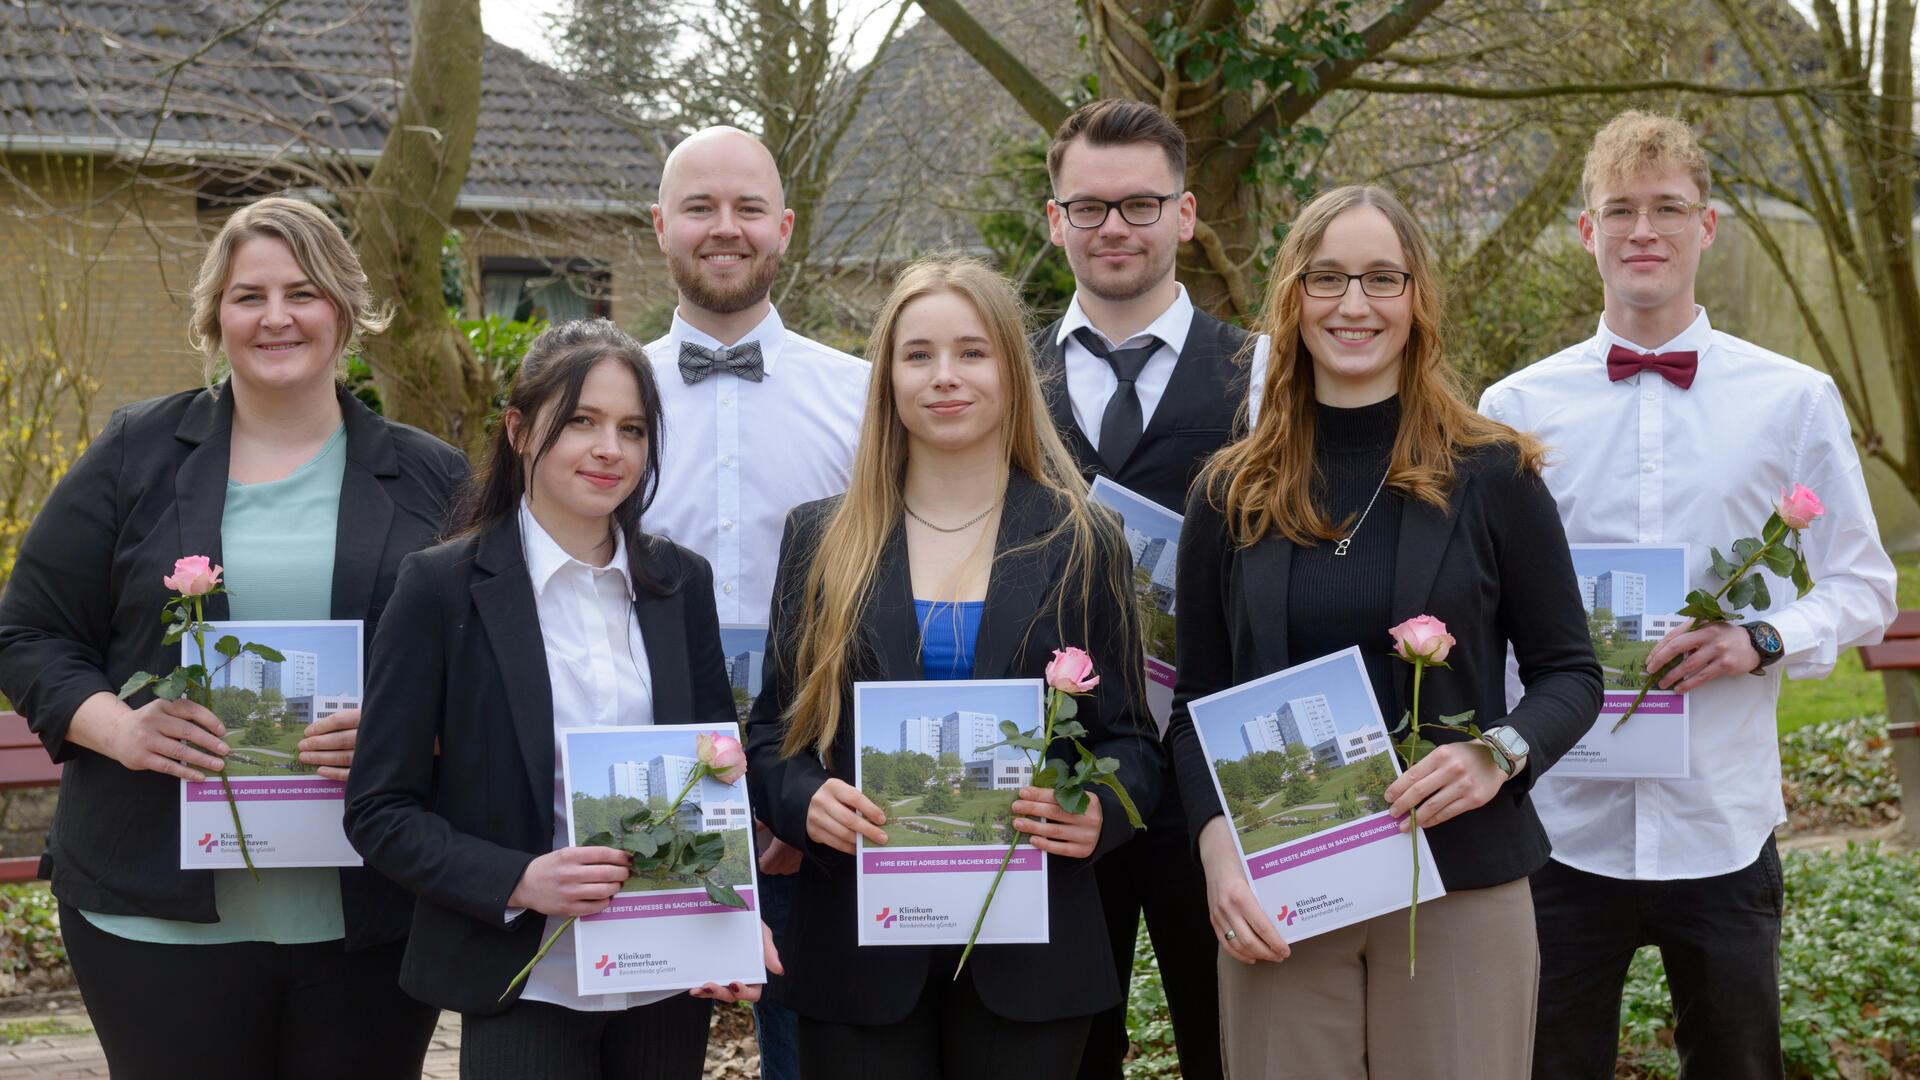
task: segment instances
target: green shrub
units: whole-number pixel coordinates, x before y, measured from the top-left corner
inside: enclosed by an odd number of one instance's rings
[[[67,965],[67,957],[59,929],[57,905],[49,890],[43,885],[0,885],[0,973],[20,979],[37,972],[63,972]]]
[[[1786,852],[1783,860],[1786,894],[1781,947],[1782,1039],[1789,1077],[1810,1079],[1911,1076],[1920,1065],[1920,967],[1912,964],[1906,937],[1920,920],[1920,853],[1851,844],[1843,853]],[[1677,1061],[1671,1049],[1672,1013],[1656,953],[1643,949],[1631,967],[1622,1013],[1621,1055],[1641,1077],[1677,1076]]]
[[[1785,797],[1796,830],[1824,830],[1851,827],[1868,827],[1889,820],[1898,806],[1901,791],[1894,765],[1884,715],[1820,721],[1781,735],[1780,750]]]
[[[1143,919],[1137,928],[1131,984],[1128,1000],[1127,1025],[1132,1043],[1131,1056],[1124,1069],[1127,1080],[1160,1080],[1180,1076],[1173,1030],[1155,956],[1147,928]]]

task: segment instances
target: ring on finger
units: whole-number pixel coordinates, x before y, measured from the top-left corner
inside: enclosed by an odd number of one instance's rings
[[[1232,929],[1227,929],[1224,934],[1225,941],[1233,941],[1237,940],[1237,933]]]

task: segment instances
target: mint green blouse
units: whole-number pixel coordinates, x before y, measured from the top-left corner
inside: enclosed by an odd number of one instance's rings
[[[341,489],[346,459],[345,427],[341,427],[315,457],[281,480],[250,484],[228,482],[221,534],[223,581],[229,590],[230,617],[235,620],[330,619],[333,571]],[[213,870],[218,922],[205,924],[150,917],[81,912],[99,929],[132,940],[172,944],[211,944],[250,941],[293,944],[335,940],[345,936],[337,868],[280,868],[262,870],[256,883],[245,870]]]

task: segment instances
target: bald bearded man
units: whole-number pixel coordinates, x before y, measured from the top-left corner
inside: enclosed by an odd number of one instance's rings
[[[768,296],[795,222],[773,156],[755,138],[733,127],[713,127],[692,135],[671,151],[651,217],[661,251],[666,255],[679,300],[669,332],[648,346],[665,416],[658,493],[642,525],[702,554],[712,565],[716,605],[722,625],[765,627],[784,520],[792,506],[846,491],[865,400],[868,364],[786,329]],[[758,828],[761,912],[780,944],[784,939],[791,876],[800,866],[800,853]],[[764,1001],[754,1006],[763,1080],[798,1080],[794,1016],[782,1006]]]

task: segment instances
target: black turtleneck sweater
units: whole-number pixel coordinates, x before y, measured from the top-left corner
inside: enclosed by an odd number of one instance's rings
[[[1288,585],[1287,610],[1289,651],[1296,664],[1359,644],[1377,697],[1383,702],[1393,701],[1388,643],[1395,562],[1402,515],[1402,498],[1389,489],[1380,490],[1401,416],[1398,396],[1355,409],[1317,405],[1315,459],[1322,479],[1315,500],[1342,535],[1353,539],[1344,555],[1335,555],[1338,540],[1295,547]],[[1387,717],[1389,729],[1398,719]]]

